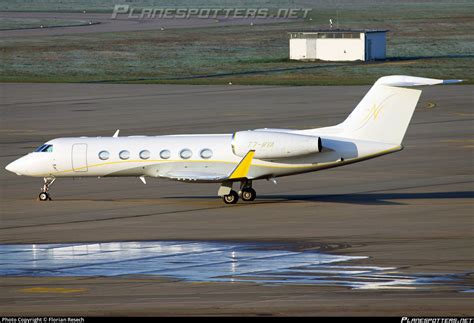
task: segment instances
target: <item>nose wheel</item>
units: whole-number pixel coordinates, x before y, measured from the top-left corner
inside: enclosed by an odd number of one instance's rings
[[[48,193],[44,192],[41,192],[38,197],[40,201],[44,201],[51,200],[51,199]]]
[[[51,200],[51,198],[48,192],[51,185],[54,183],[55,179],[54,177],[45,177],[44,180],[44,184],[38,197],[39,200],[42,201],[46,201]]]

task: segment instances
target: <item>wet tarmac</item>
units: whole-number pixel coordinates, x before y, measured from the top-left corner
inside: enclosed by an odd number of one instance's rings
[[[366,259],[369,257],[336,255],[312,251],[292,251],[266,243],[197,242],[187,241],[141,241],[76,244],[42,244],[0,245],[0,275],[5,276],[87,277],[94,276],[154,275],[194,282],[251,282],[261,284],[269,284],[343,286],[355,289],[409,289],[447,286],[462,291],[471,291],[473,286],[462,285],[462,275],[425,275],[421,274],[403,275],[397,272],[398,268],[356,265],[351,265],[350,261]]]

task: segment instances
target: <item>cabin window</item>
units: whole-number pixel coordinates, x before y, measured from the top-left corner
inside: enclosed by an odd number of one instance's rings
[[[150,151],[146,150],[143,150],[139,153],[139,157],[142,159],[146,159],[145,160],[150,158],[151,154]]]
[[[189,159],[192,155],[192,151],[189,149],[184,149],[180,151],[180,155],[182,159]]]
[[[105,160],[109,159],[110,155],[110,153],[109,152],[104,150],[105,151],[100,151],[98,155],[99,159],[104,160]]]
[[[206,149],[201,150],[200,155],[203,159],[207,159],[211,158],[213,154],[212,150],[206,148]]]
[[[127,150],[123,150],[121,151],[120,151],[119,155],[120,159],[124,160],[129,159],[130,155],[130,152]]]
[[[169,159],[171,155],[170,151],[168,150],[162,150],[160,153],[160,157],[163,159]]]

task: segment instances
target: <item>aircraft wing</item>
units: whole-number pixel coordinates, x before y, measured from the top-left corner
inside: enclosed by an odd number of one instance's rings
[[[179,181],[192,182],[203,182],[201,183],[212,182],[235,181],[247,178],[247,177],[255,151],[251,150],[246,154],[235,168],[228,174],[223,174],[206,172],[190,171],[169,171],[159,176],[164,177],[170,179]]]

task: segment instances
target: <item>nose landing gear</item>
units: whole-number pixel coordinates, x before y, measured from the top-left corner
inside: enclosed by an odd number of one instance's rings
[[[45,177],[44,180],[44,184],[38,197],[40,201],[44,201],[51,200],[51,198],[48,192],[50,187],[54,182],[56,178],[52,177]]]

